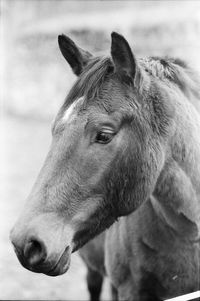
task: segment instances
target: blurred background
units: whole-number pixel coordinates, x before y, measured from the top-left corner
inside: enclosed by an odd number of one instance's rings
[[[179,57],[190,62],[200,72],[200,1],[99,1],[23,0],[1,0],[0,16],[1,20],[1,46],[0,50],[1,64],[1,85],[0,89],[1,103],[0,127],[1,135],[0,158],[1,162],[0,173],[1,178],[0,197],[0,299],[27,299],[87,300],[88,296],[85,280],[86,269],[77,254],[73,255],[71,268],[65,275],[54,278],[29,272],[19,264],[9,241],[9,231],[17,218],[22,208],[46,155],[51,140],[50,129],[51,121],[76,78],[59,51],[57,43],[57,34],[64,33],[73,39],[82,47],[93,53],[110,53],[110,33],[115,30],[124,35],[129,41],[135,54],[139,56],[159,55]],[[104,287],[102,299],[109,300],[109,291],[107,281]]]

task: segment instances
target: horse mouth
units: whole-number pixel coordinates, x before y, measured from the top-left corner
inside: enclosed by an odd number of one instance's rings
[[[69,268],[71,260],[71,248],[68,246],[62,254],[57,263],[48,271],[47,271],[43,273],[49,276],[56,276],[64,274]]]
[[[64,251],[57,261],[53,266],[46,262],[37,266],[32,266],[28,265],[22,254],[23,253],[14,247],[15,252],[19,260],[23,267],[33,272],[37,273],[41,273],[45,274],[49,276],[56,276],[64,274],[69,269],[71,258],[72,249],[69,245]]]

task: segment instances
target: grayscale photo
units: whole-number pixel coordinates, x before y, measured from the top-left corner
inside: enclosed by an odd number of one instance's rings
[[[1,181],[0,198],[0,300],[130,301],[173,301],[200,300],[200,1],[179,0],[175,1],[155,0],[112,1],[100,0],[0,0],[1,39],[0,136]]]

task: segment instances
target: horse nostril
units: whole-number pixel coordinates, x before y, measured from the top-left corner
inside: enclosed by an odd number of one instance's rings
[[[46,249],[43,243],[35,239],[33,239],[26,243],[24,250],[24,257],[25,257],[27,261],[30,266],[35,266],[43,262],[45,262],[44,261],[46,257]]]

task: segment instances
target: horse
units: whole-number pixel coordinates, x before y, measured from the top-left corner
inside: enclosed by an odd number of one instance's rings
[[[31,271],[53,276],[61,275],[69,269],[71,254],[82,248],[82,255],[90,270],[94,272],[94,278],[90,272],[88,278],[98,300],[103,276],[107,275],[116,293],[112,300],[156,301],[199,290],[200,246],[200,135],[200,114],[198,101],[200,93],[198,76],[187,63],[180,59],[158,57],[136,58],[127,40],[115,31],[111,35],[111,55],[97,57],[79,47],[68,36],[60,35],[58,41],[61,52],[77,76],[76,81],[58,112],[52,127],[52,143],[46,159],[21,215],[12,230],[10,236],[19,260],[23,266]]]

